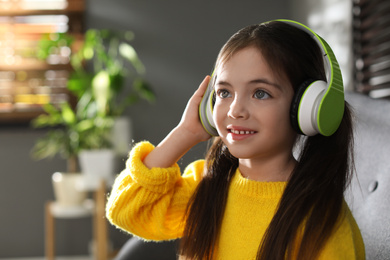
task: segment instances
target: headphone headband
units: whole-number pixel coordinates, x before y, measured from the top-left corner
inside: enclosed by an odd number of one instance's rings
[[[317,103],[314,115],[310,115],[304,110],[308,110],[307,106],[301,106],[298,112],[298,119],[300,130],[307,135],[314,135],[319,133],[325,136],[330,136],[336,131],[342,119],[344,112],[344,90],[342,76],[340,68],[336,58],[331,48],[325,40],[314,32],[314,31],[305,25],[295,21],[282,19],[276,20],[275,21],[283,22],[307,32],[317,43],[321,50],[327,79],[326,92],[320,94],[321,100],[310,101],[311,97],[312,96],[303,94],[303,98],[307,100],[301,100],[302,104],[309,103]],[[310,120],[313,127],[309,127],[309,122]],[[308,85],[307,90],[310,89]]]
[[[273,20],[283,22],[302,30],[308,33],[317,43],[321,50],[324,62],[328,84],[342,92],[344,92],[342,77],[339,65],[335,56],[331,48],[325,40],[317,34],[311,29],[305,25],[295,21],[283,19]]]

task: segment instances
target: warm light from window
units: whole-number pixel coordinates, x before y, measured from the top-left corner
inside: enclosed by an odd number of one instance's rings
[[[30,10],[62,10],[67,8],[68,6],[68,1],[66,0],[12,0],[3,0],[1,1],[0,2],[0,8],[6,10],[13,10],[17,9]]]
[[[43,34],[67,33],[68,32],[82,34],[82,13],[84,9],[84,1],[80,0],[0,0],[0,122],[4,113],[23,111],[42,111],[42,105],[49,103],[58,104],[69,100],[69,93],[66,86],[69,75],[71,50],[67,45],[51,49],[49,57],[44,61],[37,58],[38,43],[42,38]]]

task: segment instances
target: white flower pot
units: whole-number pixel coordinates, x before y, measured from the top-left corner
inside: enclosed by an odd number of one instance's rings
[[[111,183],[114,177],[115,161],[115,151],[110,149],[104,149],[100,150],[84,150],[79,153],[79,160],[81,171],[83,175],[83,181],[86,189],[92,190],[97,188],[101,180],[103,180],[107,183]]]
[[[79,206],[83,204],[87,197],[87,192],[80,189],[80,184],[83,178],[81,174],[73,173],[65,173],[57,172],[52,175],[52,180],[55,197],[58,205],[66,207],[70,207]]]

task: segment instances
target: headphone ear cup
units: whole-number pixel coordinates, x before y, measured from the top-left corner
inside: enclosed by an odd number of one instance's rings
[[[215,96],[214,85],[215,77],[213,77],[210,81],[209,85],[203,97],[199,106],[199,117],[204,129],[212,136],[218,136],[218,133],[216,129],[216,126],[213,119],[213,109],[215,102]]]
[[[207,116],[208,122],[209,123],[211,127],[215,129],[216,127],[213,117],[213,112],[216,98],[215,94],[216,95],[214,90],[212,90],[209,95],[207,104],[206,109]]]
[[[320,107],[327,88],[327,82],[320,80],[311,82],[304,90],[304,86],[308,84],[306,82],[297,93],[301,96],[295,100],[294,109],[296,113],[294,115],[296,118],[295,122],[299,125],[297,126],[301,133],[308,136],[313,136],[319,133],[323,134],[320,130],[320,122],[319,117],[320,113]]]
[[[302,97],[306,90],[314,81],[315,80],[309,79],[305,81],[297,88],[297,89],[293,97],[290,109],[290,118],[291,124],[294,130],[299,134],[304,135],[299,125],[299,121],[298,114],[299,108],[301,101]]]

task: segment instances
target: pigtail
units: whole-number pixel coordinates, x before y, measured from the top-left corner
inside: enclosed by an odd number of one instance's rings
[[[193,195],[188,204],[185,216],[186,220],[186,224],[183,236],[181,240],[180,253],[186,259],[190,259],[209,260],[213,259],[213,252],[215,247],[223,217],[230,182],[238,166],[238,159],[232,156],[220,138],[216,138],[208,153],[206,160],[206,167],[204,176]]]
[[[353,148],[352,115],[348,104],[346,103],[343,120],[338,130],[330,138],[319,135],[306,138],[297,166],[294,170],[287,185],[276,213],[266,232],[258,252],[258,259],[262,260],[285,259],[316,259],[321,249],[343,218],[343,210],[344,192],[350,181],[354,163],[352,154]]]

